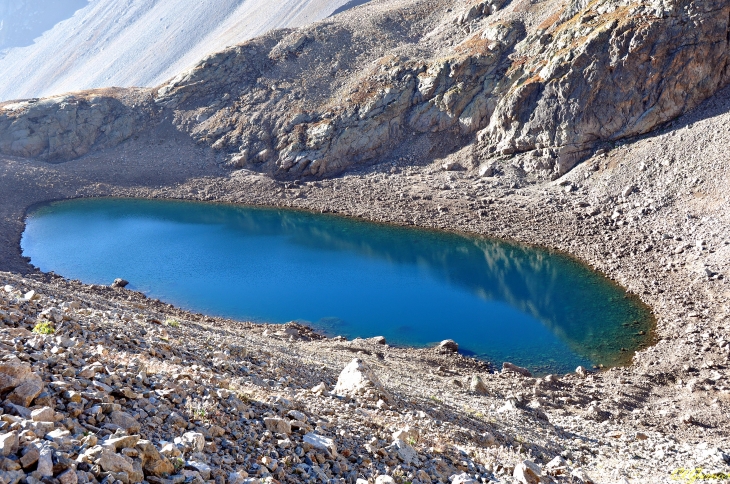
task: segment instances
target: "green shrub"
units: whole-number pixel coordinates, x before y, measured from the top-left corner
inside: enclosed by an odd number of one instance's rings
[[[700,468],[688,469],[680,468],[673,471],[671,474],[672,480],[683,481],[693,483],[698,481],[715,480],[725,480],[730,479],[730,474],[721,472],[709,473]]]
[[[55,333],[55,328],[51,322],[47,321],[39,321],[35,326],[31,332],[38,334],[50,335]]]

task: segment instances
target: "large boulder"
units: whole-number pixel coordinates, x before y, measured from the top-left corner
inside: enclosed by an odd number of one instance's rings
[[[29,364],[16,358],[11,359],[0,362],[0,393],[12,390],[21,385],[28,382],[42,382],[41,378],[37,375],[33,373],[32,368]]]
[[[339,376],[334,391],[334,393],[340,396],[362,396],[369,397],[369,399],[376,400],[381,398],[387,401],[392,401],[392,398],[370,367],[365,362],[357,358],[351,361],[342,371]]]

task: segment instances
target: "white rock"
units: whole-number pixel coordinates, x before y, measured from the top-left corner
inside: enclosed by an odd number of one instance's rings
[[[375,483],[376,484],[396,484],[396,482],[392,477],[385,475],[381,475],[376,478]]]
[[[187,432],[182,435],[181,440],[184,446],[190,449],[193,453],[197,452],[201,452],[204,448],[205,444],[205,438],[202,433],[192,432]]]
[[[355,358],[343,369],[338,378],[334,393],[340,396],[348,396],[360,395],[370,390],[374,390],[380,396],[384,397],[388,400],[391,398],[385,390],[382,384],[369,366],[362,360]]]
[[[595,483],[582,468],[577,468],[572,471],[571,476],[577,484],[595,484]]]
[[[186,466],[193,469],[199,473],[202,478],[206,481],[210,479],[212,468],[204,462],[194,461],[191,460],[186,463]]]
[[[454,476],[452,476],[451,484],[479,484],[479,481],[473,479],[470,475],[466,473],[462,473]]]
[[[526,460],[516,466],[513,472],[513,477],[521,484],[539,484],[542,473],[540,466],[528,460]]]
[[[18,433],[14,431],[0,435],[0,455],[7,457],[12,453],[17,450],[18,442]]]
[[[304,434],[303,441],[311,445],[315,448],[327,451],[331,453],[334,458],[338,455],[336,447],[334,441],[331,439],[312,432]]]
[[[322,394],[327,392],[327,385],[323,382],[322,382],[314,387],[313,387],[311,391],[315,394]]]
[[[395,440],[392,445],[396,453],[401,460],[407,465],[419,462],[418,454],[414,448],[406,442],[402,440]]]

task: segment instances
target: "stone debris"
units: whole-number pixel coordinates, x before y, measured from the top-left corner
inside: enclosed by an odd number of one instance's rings
[[[207,326],[192,315],[175,310],[176,327],[160,324],[169,318],[158,311],[168,306],[119,293],[119,299],[97,299],[92,292],[64,303],[66,282],[32,283],[33,299],[24,298],[31,288],[13,276],[6,274],[0,304],[4,311],[15,307],[22,317],[0,327],[0,378],[4,410],[0,442],[7,482],[51,478],[66,484],[91,484],[113,479],[126,483],[146,482],[153,484],[221,482],[230,483],[323,481],[328,482],[388,482],[406,479],[415,484],[489,482],[537,483],[548,476],[556,482],[591,482],[588,475],[596,469],[590,447],[574,441],[587,421],[605,413],[608,424],[613,414],[602,409],[580,385],[595,380],[599,375],[532,378],[511,370],[491,374],[482,363],[450,353],[392,348],[377,341],[326,339],[299,327],[297,340],[271,338],[263,333],[281,329],[217,320],[218,326]],[[436,359],[444,379],[442,388],[420,387],[429,393],[404,399],[398,389],[412,384],[415,373],[423,379],[428,373],[411,366],[385,376],[400,382],[392,391],[380,379],[382,361],[414,361],[413,355]],[[680,450],[684,459],[717,467],[729,464],[730,456],[718,447]],[[511,435],[518,428],[527,433],[548,453],[542,464],[522,457],[523,446],[533,446]],[[635,432],[630,441],[649,450],[668,444],[657,435]],[[443,398],[477,409],[458,417],[431,396],[435,390]],[[51,334],[32,332],[38,319],[55,313],[61,315]],[[629,433],[608,427],[591,439],[623,442]],[[459,388],[447,383],[463,367],[469,384]],[[37,387],[22,405],[14,395],[31,382]],[[387,352],[352,359],[349,347]],[[304,355],[323,357],[318,367],[301,368]],[[567,412],[569,400],[579,404],[570,416]],[[229,335],[210,344],[215,334]],[[303,354],[289,356],[294,347]],[[170,345],[172,338],[186,345]]]

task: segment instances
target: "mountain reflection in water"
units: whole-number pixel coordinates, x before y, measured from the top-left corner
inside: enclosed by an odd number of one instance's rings
[[[297,211],[183,202],[132,200],[82,200],[52,204],[30,215],[23,241],[24,251],[38,267],[92,283],[108,283],[116,277],[125,277],[138,289],[193,310],[237,318],[283,322],[294,319],[307,322],[329,333],[364,337],[384,335],[389,343],[422,346],[451,337],[467,352],[500,364],[505,359],[541,372],[573,370],[577,364],[621,365],[649,338],[638,333],[651,333],[653,320],[647,308],[609,280],[568,257],[541,249],[464,235],[374,224],[350,219]]]

